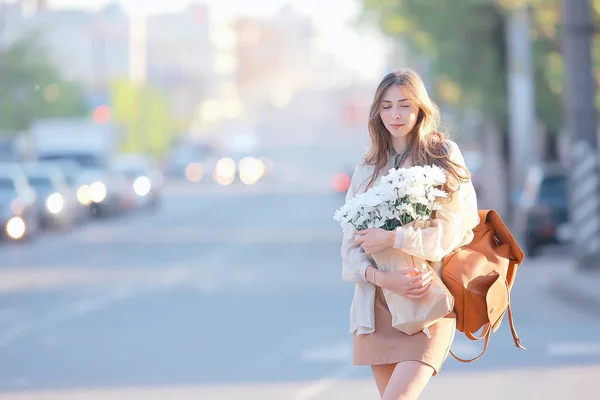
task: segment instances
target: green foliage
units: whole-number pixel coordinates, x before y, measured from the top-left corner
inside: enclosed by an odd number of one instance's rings
[[[79,85],[66,80],[44,52],[36,34],[23,37],[12,43],[7,47],[0,50],[0,131],[13,132],[26,129],[32,121],[38,118],[81,116],[86,115],[87,111],[84,91]]]
[[[438,100],[451,106],[476,107],[495,119],[501,128],[505,128],[507,108],[507,59],[505,33],[505,21],[507,13],[513,8],[528,4],[531,11],[531,31],[536,89],[536,106],[538,119],[545,124],[550,133],[557,133],[562,123],[562,97],[563,74],[560,37],[560,0],[404,0],[363,0],[366,15],[374,15],[383,33],[403,40],[414,51],[430,55],[435,80],[434,95]],[[600,72],[600,40],[596,34],[594,49],[596,70]],[[600,26],[600,0],[593,0],[593,16],[596,26]]]

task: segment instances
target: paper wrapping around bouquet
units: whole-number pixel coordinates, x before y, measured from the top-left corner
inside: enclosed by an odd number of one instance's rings
[[[418,299],[411,299],[387,289],[382,289],[392,318],[392,326],[408,335],[412,335],[424,330],[451,312],[454,307],[454,299],[434,269],[425,260],[409,255],[401,250],[391,249],[371,255],[380,271],[391,271],[414,268],[432,271],[433,279],[424,296]]]

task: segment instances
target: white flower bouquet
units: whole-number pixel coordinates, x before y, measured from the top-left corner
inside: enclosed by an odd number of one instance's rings
[[[391,231],[410,224],[424,228],[430,220],[434,211],[440,209],[447,193],[439,188],[447,181],[444,170],[437,166],[415,166],[410,168],[390,169],[387,174],[381,177],[375,186],[351,199],[334,213],[334,220],[340,224],[345,235],[353,237],[356,231],[371,228],[379,228]],[[423,331],[429,336],[428,327],[453,310],[454,299],[437,274],[425,260],[414,257],[399,249],[392,248],[385,251],[371,255],[377,268],[382,271],[390,271],[417,267],[424,271],[433,271],[433,280],[425,295],[418,299],[409,299],[399,294],[386,289],[383,290],[392,318],[392,326],[409,335]]]

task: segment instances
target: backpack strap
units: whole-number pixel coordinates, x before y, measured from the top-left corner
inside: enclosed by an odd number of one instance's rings
[[[472,340],[479,340],[484,339],[484,346],[482,351],[479,355],[474,358],[470,359],[462,359],[458,357],[450,350],[450,354],[458,361],[465,363],[469,363],[474,361],[478,359],[483,356],[487,349],[492,331],[491,325],[488,321],[484,326],[481,336],[476,336],[470,332],[464,332],[467,337]],[[507,306],[509,323],[514,342],[517,347],[523,350],[527,349],[521,345],[521,341],[518,335],[514,326],[514,322],[511,308],[510,303],[510,298],[509,296],[508,308]]]
[[[489,330],[485,336],[484,345],[482,352],[477,356],[471,359],[464,359],[457,357],[450,349],[450,353],[457,361],[465,363],[469,363],[474,361],[478,359],[483,356],[484,353],[486,352],[491,334],[491,329],[487,329]]]
[[[508,307],[507,305],[508,317],[509,323],[515,346],[523,350],[527,350],[526,349],[525,347],[521,345],[521,341],[518,335],[514,326],[513,316],[512,314],[511,305],[510,294],[510,290],[508,290]],[[506,282],[507,286],[508,288],[508,282]]]
[[[465,334],[469,339],[474,341],[483,339],[489,334],[492,329],[491,330],[491,325],[489,322],[484,325],[484,328],[481,335],[480,336],[476,336],[472,333],[467,331],[468,332],[464,332]]]
[[[517,347],[523,350],[527,350],[526,349],[525,347],[521,345],[521,341],[515,329],[513,319],[510,303],[508,305],[508,315],[509,323],[514,342],[515,342],[516,347]]]

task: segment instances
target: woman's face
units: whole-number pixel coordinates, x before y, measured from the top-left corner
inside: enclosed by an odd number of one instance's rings
[[[387,89],[382,99],[379,115],[385,126],[392,136],[397,137],[404,137],[412,130],[416,122],[419,110],[418,106],[408,99],[401,87],[394,85]]]

